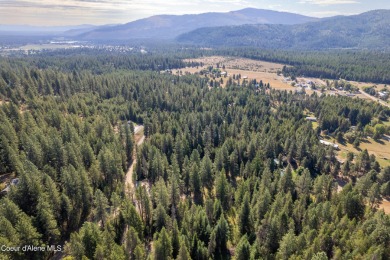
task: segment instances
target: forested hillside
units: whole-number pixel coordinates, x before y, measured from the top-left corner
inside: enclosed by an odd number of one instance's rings
[[[221,12],[212,12],[197,14],[175,15],[158,15],[134,21],[124,24],[112,26],[104,26],[92,29],[86,32],[75,35],[78,39],[89,40],[108,41],[136,39],[173,39],[183,33],[189,32],[197,28],[219,26],[253,24],[299,24],[311,21],[319,20],[318,18],[310,17],[292,13],[250,8],[223,13]]]
[[[196,44],[204,46],[246,46],[270,49],[318,50],[337,49],[375,49],[379,50],[388,49],[390,17],[390,10],[376,10],[361,14],[350,16],[338,16],[307,23],[293,25],[271,24],[251,24],[235,26],[227,26],[200,28],[178,36],[177,41],[184,43]]]
[[[183,61],[162,55],[108,54],[97,56],[72,52],[72,55],[42,55],[34,57],[0,59],[0,173],[3,178],[18,178],[18,182],[0,199],[0,244],[8,246],[34,245],[39,246],[65,244],[62,257],[69,259],[321,259],[390,259],[390,216],[378,209],[379,201],[390,196],[390,168],[381,168],[376,159],[365,150],[357,154],[349,154],[346,162],[340,162],[332,146],[321,145],[318,135],[323,131],[335,138],[347,138],[351,133],[351,126],[356,126],[355,139],[359,139],[366,128],[389,122],[390,110],[377,104],[345,97],[313,96],[277,91],[256,82],[247,82],[240,86],[230,84],[225,88],[211,88],[208,80],[194,75],[178,76],[159,72],[165,69],[184,66]],[[51,252],[20,252],[1,252],[2,259],[46,259],[52,256]],[[126,192],[124,175],[135,157],[137,162],[134,177],[137,185],[133,194]],[[134,150],[134,124],[144,124],[145,143]],[[318,118],[318,128],[305,119],[310,112]],[[339,190],[335,179],[340,176],[350,182]],[[379,134],[389,133],[390,129],[385,127]]]

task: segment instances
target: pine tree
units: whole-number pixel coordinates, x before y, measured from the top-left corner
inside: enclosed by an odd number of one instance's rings
[[[160,230],[166,226],[169,220],[169,217],[166,212],[164,208],[161,203],[158,203],[157,207],[153,211],[153,224],[156,229],[156,230]]]
[[[155,235],[154,242],[155,240],[154,248],[153,259],[160,260],[168,260],[172,258],[172,246],[170,237],[168,233],[164,227],[163,227],[160,232]]]
[[[292,194],[295,188],[294,185],[292,178],[292,172],[291,165],[289,165],[286,169],[281,178],[280,178],[278,190],[286,193],[289,192]]]
[[[137,232],[134,228],[135,227],[130,226],[126,234],[125,242],[124,246],[125,250],[125,252],[127,255],[127,259],[136,259],[136,249],[138,246],[142,246],[142,244],[139,238],[139,234]]]
[[[229,238],[229,227],[227,222],[225,219],[224,215],[222,214],[211,234],[210,238],[209,249],[208,247],[209,254],[214,256],[214,259],[224,259],[224,258],[228,253],[227,243]]]
[[[234,259],[239,260],[246,260],[250,259],[251,249],[250,245],[247,238],[247,235],[243,235],[238,243],[235,251],[235,255]]]
[[[225,171],[221,171],[219,175],[216,180],[215,186],[216,192],[216,197],[221,203],[222,207],[224,210],[228,210],[230,203],[230,187],[225,174]]]
[[[37,206],[37,217],[38,227],[41,232],[43,236],[44,241],[47,241],[51,244],[55,244],[58,240],[60,237],[60,232],[57,225],[57,222],[54,215],[52,207],[48,204],[49,198],[46,196],[42,196],[41,198],[40,196]]]
[[[193,193],[194,201],[196,204],[201,205],[203,204],[202,190],[202,186],[200,173],[196,164],[197,163],[194,163],[191,168],[191,172],[190,177],[191,175],[191,188]]]
[[[185,243],[183,242],[181,242],[180,247],[180,249],[177,257],[176,260],[191,260],[191,257]]]
[[[283,238],[280,244],[279,249],[277,253],[277,258],[284,259],[288,259],[295,253],[298,248],[297,249],[297,244],[296,237],[293,231],[291,229]]]
[[[296,185],[296,190],[299,196],[308,196],[310,192],[312,184],[312,182],[309,170],[308,169],[304,169],[300,176],[298,178]]]
[[[176,258],[178,256],[181,245],[180,237],[180,233],[178,225],[176,219],[174,219],[172,227],[171,237],[172,239],[172,254],[173,258]]]
[[[129,125],[127,123],[125,126],[125,148],[127,160],[128,164],[129,163],[132,161],[134,146],[134,140],[133,133],[131,130]]]
[[[243,200],[239,215],[239,228],[240,232],[242,235],[247,234],[251,234],[251,230],[252,231],[250,218],[251,212],[249,202],[249,196],[248,192],[246,192]]]
[[[143,232],[143,225],[142,220],[138,213],[136,209],[129,199],[125,199],[121,207],[120,212],[120,217],[123,221],[123,223],[127,226],[134,228],[139,235],[144,233]]]
[[[107,213],[108,205],[108,201],[103,192],[98,189],[97,189],[95,193],[96,216],[97,221],[101,221],[103,227],[105,226],[108,215]]]
[[[210,159],[208,154],[206,154],[203,158],[201,164],[201,170],[200,170],[202,178],[202,182],[210,191],[212,188],[212,186],[214,179],[212,167],[212,163]]]
[[[171,207],[171,215],[174,219],[176,217],[176,213],[180,202],[180,188],[178,182],[179,177],[178,175],[174,175],[172,174],[170,181],[170,185],[169,190],[170,188],[169,197],[169,203]]]

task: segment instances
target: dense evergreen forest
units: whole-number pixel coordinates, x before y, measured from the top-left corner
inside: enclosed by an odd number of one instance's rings
[[[345,97],[311,96],[276,90],[251,82],[238,86],[232,83],[225,88],[211,88],[208,80],[194,75],[178,76],[159,71],[187,65],[175,56],[168,58],[166,54],[110,54],[60,53],[21,58],[0,58],[0,173],[2,178],[18,178],[18,182],[0,199],[0,244],[10,247],[28,245],[64,245],[63,259],[329,259],[390,259],[390,216],[378,209],[378,203],[390,195],[390,167],[381,168],[375,157],[364,150],[357,154],[349,154],[345,162],[338,161],[333,147],[322,145],[318,136],[322,132],[341,140],[351,141],[358,146],[359,138],[370,130],[379,137],[390,130],[383,125],[390,118],[390,110],[377,104]],[[46,259],[53,256],[53,252],[24,252],[0,252],[1,259]],[[138,185],[129,193],[125,186],[125,173],[135,158],[137,162],[133,177]],[[135,125],[144,125],[145,142],[137,148],[133,134]],[[335,178],[340,176],[350,182],[338,191]],[[314,114],[319,122],[317,129],[306,118],[307,114]]]

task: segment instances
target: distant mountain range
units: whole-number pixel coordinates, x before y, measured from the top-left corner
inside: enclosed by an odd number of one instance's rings
[[[251,25],[229,26],[205,28],[200,28],[177,37],[177,42],[211,46],[247,46],[271,49],[334,49],[346,48],[369,49],[389,49],[390,45],[390,10],[375,10],[358,15],[348,16],[340,16],[322,19],[318,21],[292,25],[277,25],[271,24]]]
[[[52,26],[6,25],[0,25],[0,35],[51,35],[76,38],[80,40],[93,40],[91,41],[108,40],[151,39],[173,39],[181,34],[186,33],[199,28],[221,26],[228,26],[250,24],[300,24],[319,20],[319,18],[310,17],[292,13],[250,8],[224,13],[213,12],[198,14],[176,15],[157,15],[124,24],[96,26],[92,25],[66,26]]]
[[[0,25],[0,35],[40,35],[60,37],[73,40],[114,42],[136,40],[161,40],[207,46],[247,46],[271,49],[300,49],[304,50],[342,48],[375,49],[390,49],[390,10],[377,10],[351,16],[339,16],[322,19],[284,12],[250,8],[224,13],[209,13],[185,15],[159,15],[134,21],[126,24],[97,26],[89,25],[54,27],[12,26]]]
[[[204,27],[227,26],[249,24],[299,24],[318,20],[318,18],[311,17],[290,13],[258,9],[249,8],[225,13],[209,13],[185,15],[158,15],[121,25],[95,29],[80,35],[80,38],[84,40],[92,40],[115,39],[119,40],[132,39],[173,39],[181,34],[200,28]]]

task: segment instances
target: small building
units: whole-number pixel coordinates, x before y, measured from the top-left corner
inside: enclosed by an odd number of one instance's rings
[[[306,120],[314,122],[317,122],[317,118],[316,117],[312,117],[308,116],[310,117],[306,117]]]
[[[388,98],[389,94],[386,92],[378,92],[378,95],[380,99],[386,100]]]
[[[320,143],[323,144],[327,146],[332,146],[334,148],[338,150],[339,148],[339,146],[338,145],[324,140],[320,140]]]

